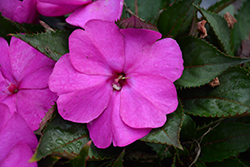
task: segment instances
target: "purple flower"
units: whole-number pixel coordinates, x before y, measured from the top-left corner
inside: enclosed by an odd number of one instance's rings
[[[156,41],[161,38],[161,34],[155,31],[142,29],[119,29],[114,23],[96,20],[92,20],[85,24],[85,31],[79,29],[74,31],[69,38],[69,53],[60,58],[56,64],[49,80],[50,89],[60,95],[57,101],[59,114],[65,119],[73,122],[86,123],[90,133],[90,136],[96,146],[100,148],[106,148],[113,142],[113,146],[125,146],[148,134],[152,128],[157,128],[163,126],[166,121],[166,114],[172,113],[177,107],[178,103],[176,89],[173,83],[176,80],[182,75],[183,68],[183,62],[181,50],[175,40],[168,38]]]
[[[117,20],[121,17],[123,5],[123,0],[94,0],[96,1],[90,0],[38,0],[37,8],[39,12],[43,15],[48,16],[61,16],[69,13],[73,13],[65,20],[70,24],[76,26],[84,27],[84,24],[88,21],[92,19],[99,19],[107,21],[113,21]]]
[[[15,112],[15,113],[11,114],[7,105],[3,104],[0,103],[0,142],[1,140],[0,149],[0,166],[3,167],[12,167],[16,166],[31,167],[36,167],[38,163],[30,163],[28,162],[32,156],[36,148],[38,143],[37,139],[35,135],[24,119],[23,120],[22,116]]]
[[[42,54],[32,47],[21,40],[12,36],[9,47],[8,44],[3,38],[0,38],[0,51],[1,55],[0,60],[0,102],[6,104],[10,109],[11,113],[18,112],[27,122],[33,130],[38,129],[40,123],[45,114],[51,107],[53,105],[57,98],[56,94],[50,91],[48,87],[48,80],[54,66],[55,62]]]
[[[0,11],[2,14],[4,16],[14,21],[21,23],[37,23],[39,14],[36,9],[37,1],[35,0],[22,0],[24,1],[16,0],[0,0]]]

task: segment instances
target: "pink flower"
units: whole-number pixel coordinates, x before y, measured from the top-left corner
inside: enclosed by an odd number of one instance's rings
[[[161,34],[155,31],[142,29],[119,29],[114,23],[95,20],[91,20],[85,26],[85,31],[79,29],[74,31],[69,38],[69,53],[60,58],[56,64],[49,80],[50,89],[60,95],[57,101],[59,114],[65,119],[73,122],[86,123],[90,133],[90,136],[96,146],[100,148],[106,148],[113,142],[113,146],[125,146],[148,134],[152,128],[157,128],[163,126],[166,121],[166,114],[172,113],[177,107],[178,103],[176,89],[173,83],[176,80],[182,75],[183,67],[182,53],[177,43],[171,37],[156,41],[161,38]]]
[[[1,55],[0,60],[0,90],[1,88],[0,97],[0,102],[6,104],[10,109],[11,113],[18,112],[27,122],[33,130],[38,129],[40,121],[41,121],[45,114],[51,107],[53,105],[57,98],[56,94],[50,91],[48,87],[48,80],[54,66],[55,62],[42,54],[32,47],[21,40],[12,36],[9,47],[8,44],[3,38],[0,38],[0,51]]]
[[[84,24],[88,21],[92,19],[99,19],[107,21],[113,21],[117,20],[121,17],[123,5],[123,0],[69,0],[38,0],[37,8],[39,12],[43,15],[48,16],[61,16],[69,13],[73,13],[65,20],[70,24],[76,26],[84,27]]]
[[[21,23],[36,23],[38,20],[39,13],[37,12],[36,7],[37,1],[35,0],[22,0],[24,1],[16,0],[0,0],[0,11],[2,14],[4,16],[14,21]]]
[[[38,163],[30,163],[28,162],[32,156],[36,148],[38,143],[37,139],[35,135],[24,119],[17,113],[15,113],[11,114],[8,107],[4,104],[0,104],[0,142],[1,140],[0,149],[0,166],[3,167],[15,167],[19,166],[26,167],[36,167]]]

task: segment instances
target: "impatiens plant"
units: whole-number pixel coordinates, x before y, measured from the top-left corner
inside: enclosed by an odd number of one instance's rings
[[[0,102],[6,104],[10,109],[11,113],[17,112],[22,115],[27,122],[33,130],[37,130],[42,119],[57,99],[57,95],[49,90],[48,85],[48,79],[51,73],[55,63],[54,61],[48,58],[26,43],[19,39],[12,37],[9,46],[6,39],[0,38],[0,50],[1,54],[0,61],[0,81],[1,87]]]
[[[85,31],[81,30],[76,30],[69,36],[69,53],[60,58],[55,67],[49,81],[50,89],[58,94],[59,98],[57,101],[58,110],[61,116],[65,119],[73,122],[86,123],[89,130],[90,136],[96,146],[100,148],[106,148],[113,142],[113,146],[125,146],[144,136],[149,133],[152,128],[157,128],[163,126],[166,121],[166,114],[172,113],[178,106],[177,94],[173,82],[181,76],[183,69],[183,63],[181,51],[176,41],[168,38],[155,42],[161,38],[161,34],[155,31],[139,29],[120,29],[113,23],[102,21],[88,21],[84,27]]]
[[[77,26],[84,27],[85,23],[90,20],[93,19],[99,19],[109,21],[114,21],[118,20],[121,16],[123,5],[123,0],[69,0],[38,0],[37,8],[39,12],[43,15],[48,16],[60,16],[71,13],[67,19],[66,18],[66,22],[72,25]]]
[[[30,163],[29,161],[33,154],[36,147],[37,147],[38,141],[35,135],[32,130],[26,122],[22,117],[21,115],[16,112],[12,114],[9,109],[7,105],[0,103],[0,142],[1,140],[0,150],[1,154],[0,155],[0,166],[3,167],[8,167],[13,166],[22,167],[36,167],[37,163],[36,162]]]
[[[32,149],[28,157],[16,153],[22,146],[14,147],[16,138],[12,135],[22,131],[22,127],[12,122],[13,128],[4,132],[4,140],[0,139],[0,148],[6,145],[7,149],[0,150],[0,158],[3,154],[8,166],[13,166],[7,157],[15,156],[24,162],[36,162],[40,167],[63,166],[68,167],[97,166],[128,167],[139,166],[147,167],[158,166],[208,167],[221,166],[249,166],[250,146],[250,71],[250,0],[172,0],[60,0],[38,0],[37,9],[43,16],[39,17],[44,21],[43,26],[36,24],[19,24],[6,18],[3,10],[0,16],[1,35],[0,46],[1,92],[2,112],[8,106],[10,110],[10,119],[6,119],[3,113],[0,117],[0,126],[2,120],[10,120],[14,117],[22,117],[29,125],[36,124],[33,129],[39,141],[37,147],[28,145]],[[18,141],[24,141],[23,135]]]

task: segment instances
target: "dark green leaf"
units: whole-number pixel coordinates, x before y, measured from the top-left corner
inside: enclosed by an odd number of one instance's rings
[[[250,59],[242,59],[233,57],[229,57],[222,53],[214,47],[206,42],[202,40],[196,38],[190,37],[186,37],[178,40],[178,42],[182,51],[184,62],[184,66],[185,68],[181,77],[181,78],[176,81],[175,84],[178,87],[193,87],[203,85],[209,82],[219,75],[224,71],[231,66],[234,66],[238,64],[245,63],[250,61]]]
[[[159,143],[163,144],[172,145],[177,148],[182,149],[182,147],[179,141],[180,129],[182,123],[183,109],[181,105],[180,103],[176,111],[169,115],[167,115],[167,121],[163,127],[155,129],[152,130],[148,135],[141,139],[143,141],[155,143]]]
[[[220,85],[215,88],[209,88],[205,90],[203,96],[199,96],[193,97],[187,99],[183,99],[183,103],[185,112],[195,115],[209,117],[226,117],[235,116],[248,113],[250,112],[250,77],[247,71],[238,67],[234,67],[236,68],[231,68],[224,73],[219,77]]]
[[[60,160],[60,157],[52,156],[47,156],[47,157],[42,159],[38,162],[38,166],[47,167],[53,167],[56,163],[57,162]]]
[[[181,139],[184,140],[189,140],[194,139],[196,133],[194,132],[196,132],[195,127],[195,123],[192,118],[188,115],[184,114],[183,119],[183,123],[181,129]]]
[[[206,167],[205,163],[202,161],[198,160],[194,165],[196,166],[194,167]]]
[[[113,164],[112,167],[123,167],[123,158],[125,154],[125,149],[124,149],[117,159]]]
[[[184,1],[178,1],[178,2],[168,6],[167,7],[160,15],[157,26],[159,30],[162,34],[164,36],[170,36],[174,37],[179,33],[183,33],[187,31],[188,27],[190,27],[192,22],[193,17],[196,12],[195,8],[192,7],[192,3],[194,2],[198,3],[201,1],[199,0],[186,0]]]
[[[24,24],[20,24],[2,16],[0,12],[0,25],[1,29],[0,32],[0,36],[4,38],[9,41],[11,37],[6,35],[12,33],[34,33],[43,31],[45,29],[42,26],[38,25]]]
[[[242,41],[250,38],[250,17],[247,16],[250,16],[250,2],[249,0],[245,2],[243,6],[240,10],[236,16],[237,23],[234,24],[234,28],[233,28],[231,36],[233,44],[233,46],[235,53],[235,55],[240,46]]]
[[[136,10],[136,6],[137,6],[138,16],[144,20],[148,21],[152,23],[157,19],[159,11],[160,11],[161,4],[161,0],[153,0],[155,1],[149,0],[136,0],[138,1],[132,0],[125,0],[125,2],[126,6],[124,6],[123,11],[123,18],[126,14],[126,10],[130,10],[135,14],[137,13]]]
[[[201,144],[201,159],[206,162],[216,161],[220,161],[224,159],[226,159],[232,156],[237,156],[239,152],[243,152],[249,148],[250,144],[250,124],[234,123],[220,123],[219,125],[205,136]]]
[[[217,2],[213,5],[208,8],[208,11],[215,12],[213,13],[218,13],[228,6],[236,1],[237,0],[221,0]]]
[[[68,162],[69,165],[67,166],[76,167],[84,167],[86,166],[88,154],[91,143],[91,141],[90,141],[86,143],[81,150],[79,154]]]
[[[231,56],[233,56],[234,55],[231,49],[230,36],[230,31],[228,27],[228,25],[225,19],[219,15],[215,13],[213,13],[209,11],[207,11],[199,6],[194,4],[195,7],[200,11],[212,28],[217,36],[222,47],[223,51]]]
[[[152,143],[145,143],[149,146],[153,148],[151,149],[154,150],[157,154],[159,157],[163,157],[163,158],[167,157],[171,157],[172,155],[172,154],[169,150],[170,146],[164,144]]]
[[[109,147],[105,149],[100,149],[93,145],[95,144],[92,143],[89,150],[88,155],[89,158],[92,159],[96,159],[101,160],[108,159],[113,157],[117,157],[122,152],[123,148],[117,147],[113,147],[112,145]]]
[[[234,167],[246,167],[246,165],[238,159],[236,158],[232,159],[228,159],[221,161],[223,162],[218,162],[206,163],[206,166],[209,167],[231,167],[229,166]]]
[[[82,124],[70,122],[65,120],[58,114],[56,114],[55,118],[52,119],[51,122],[44,131],[44,133],[41,138],[39,144],[35,153],[32,158],[32,161],[37,161],[46,156],[51,154],[67,158],[72,158],[78,154],[83,146],[90,140],[88,136],[88,131],[85,124]]]
[[[69,52],[68,47],[68,38],[71,32],[69,31],[56,31],[54,32],[48,32],[37,34],[32,35],[26,34],[27,35],[21,34],[12,34],[12,35],[21,39],[49,57],[50,58],[57,61],[62,55]]]

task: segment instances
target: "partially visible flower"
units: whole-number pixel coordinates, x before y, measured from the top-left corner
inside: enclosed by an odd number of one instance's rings
[[[148,134],[152,128],[157,128],[163,126],[166,121],[166,114],[169,114],[176,110],[178,103],[176,89],[173,83],[176,80],[182,75],[183,68],[183,62],[181,50],[175,40],[168,38],[156,41],[161,38],[161,34],[155,31],[143,29],[119,29],[114,23],[97,20],[91,20],[84,27],[85,31],[79,29],[74,31],[69,38],[69,48],[70,52],[62,57],[57,62],[49,80],[50,89],[59,95],[57,102],[59,113],[64,119],[75,122],[86,123],[89,130],[90,136],[96,146],[100,148],[106,148],[113,142],[113,146],[125,146]]]
[[[37,167],[37,163],[29,163],[29,161],[33,154],[37,146],[38,142],[38,141],[35,135],[24,119],[23,120],[22,116],[17,113],[15,113],[11,114],[7,105],[3,104],[0,103],[0,143],[1,141],[0,148],[0,166],[3,167]]]
[[[36,9],[37,1],[38,0],[22,0],[24,1],[16,0],[0,0],[0,11],[2,14],[4,16],[14,21],[21,23],[37,23],[39,14]]]
[[[84,27],[85,23],[90,20],[93,19],[99,19],[107,21],[115,21],[119,19],[121,17],[123,5],[123,0],[69,0],[38,0],[37,8],[39,12],[43,15],[48,16],[60,16],[71,13],[69,17],[66,19],[67,23],[68,23],[75,26]]]
[[[0,51],[1,55],[0,60],[0,102],[6,104],[10,109],[11,113],[17,112],[22,115],[27,122],[33,130],[39,129],[39,124],[47,111],[49,110],[56,100],[57,98],[56,94],[50,91],[48,87],[48,80],[54,66],[55,62],[48,58],[31,46],[19,39],[12,37],[10,43],[10,47],[4,38],[0,38]]]

